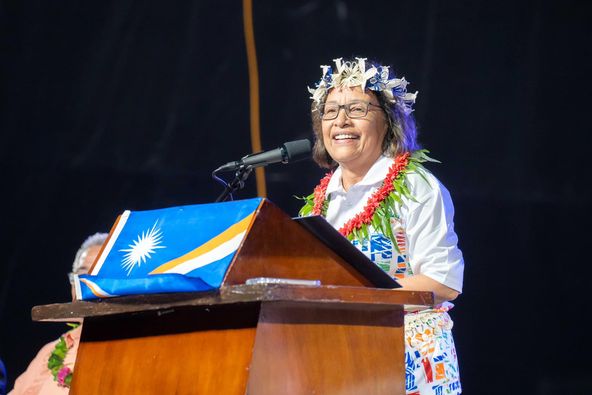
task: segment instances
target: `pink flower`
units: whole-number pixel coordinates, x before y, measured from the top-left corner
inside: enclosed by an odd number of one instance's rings
[[[69,374],[71,374],[71,369],[68,367],[62,367],[59,371],[57,375],[57,379],[58,385],[63,386],[67,386],[67,383],[66,385],[65,381]]]

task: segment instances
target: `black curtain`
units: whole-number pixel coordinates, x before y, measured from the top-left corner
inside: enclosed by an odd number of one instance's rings
[[[337,57],[361,56],[392,65],[397,73],[411,81],[410,90],[420,90],[415,112],[420,128],[420,140],[442,164],[429,166],[451,192],[456,208],[456,228],[465,257],[465,288],[452,313],[463,386],[467,394],[530,394],[591,393],[586,377],[590,347],[584,325],[590,268],[587,251],[590,193],[586,162],[591,132],[589,122],[592,6],[586,1],[358,1],[260,1],[253,5],[260,84],[262,144],[268,150],[288,140],[311,137],[308,87],[320,79],[320,66]],[[68,272],[76,250],[87,234],[109,230],[116,216],[125,209],[138,210],[212,202],[222,190],[209,176],[213,168],[250,152],[249,117],[249,86],[241,1],[145,2],[126,0],[95,3],[30,1],[0,1],[0,160],[3,208],[0,244],[0,358],[5,362],[11,383],[24,369],[40,347],[66,330],[65,325],[30,322],[31,306],[69,300]],[[301,203],[292,196],[308,195],[324,172],[310,161],[266,168],[269,199],[294,216]],[[257,194],[253,176],[237,197],[252,197]]]

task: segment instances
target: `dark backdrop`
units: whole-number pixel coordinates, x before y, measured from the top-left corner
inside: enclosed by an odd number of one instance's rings
[[[260,77],[262,143],[269,150],[288,140],[311,137],[307,86],[320,79],[320,66],[339,56],[364,56],[390,64],[420,92],[416,109],[423,144],[444,164],[429,166],[451,191],[456,207],[456,227],[466,262],[465,289],[452,314],[464,388],[466,394],[592,394],[588,378],[590,343],[585,323],[590,267],[586,246],[590,235],[590,178],[585,170],[590,141],[591,6],[585,1],[285,1],[263,0],[254,3],[254,22]],[[0,354],[13,381],[40,347],[63,332],[65,325],[30,322],[31,306],[69,300],[67,276],[76,248],[89,233],[108,230],[120,211],[212,202],[222,189],[208,175],[214,167],[250,152],[248,82],[241,1],[145,2],[126,0],[95,2],[0,1],[0,164],[2,192],[0,283]],[[308,194],[323,173],[311,162],[267,167],[268,197],[290,214],[295,215],[300,204],[291,196]],[[256,196],[253,177],[239,196],[246,198]]]

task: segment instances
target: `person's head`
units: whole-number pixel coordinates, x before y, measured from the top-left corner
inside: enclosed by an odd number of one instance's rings
[[[72,288],[72,299],[75,300],[75,293],[73,275],[79,275],[88,273],[108,235],[107,233],[96,233],[86,238],[76,253],[74,261],[72,265],[72,271],[69,276]]]
[[[311,114],[315,140],[313,151],[313,159],[322,167],[331,168],[349,161],[375,161],[381,155],[392,157],[405,152],[411,152],[420,148],[418,143],[415,121],[411,111],[418,92],[408,93],[406,89],[408,82],[403,78],[399,79],[392,76],[389,67],[368,63],[361,57],[354,60],[335,59],[336,70],[329,66],[322,66],[323,76],[314,89],[309,88],[313,102],[311,108]]]

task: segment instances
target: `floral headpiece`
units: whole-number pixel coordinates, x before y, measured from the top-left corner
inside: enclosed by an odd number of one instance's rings
[[[337,69],[335,73],[331,66],[322,65],[323,74],[321,79],[315,86],[315,88],[307,88],[312,95],[311,98],[318,104],[322,103],[330,89],[336,87],[350,87],[361,86],[362,90],[369,89],[373,91],[382,91],[389,102],[398,106],[404,114],[409,115],[413,110],[412,106],[415,102],[418,92],[412,93],[408,93],[406,88],[408,84],[404,77],[400,79],[396,78],[389,79],[390,73],[389,66],[369,64],[368,70],[365,58],[355,58],[355,61],[348,61],[342,62],[342,58],[334,59]]]

